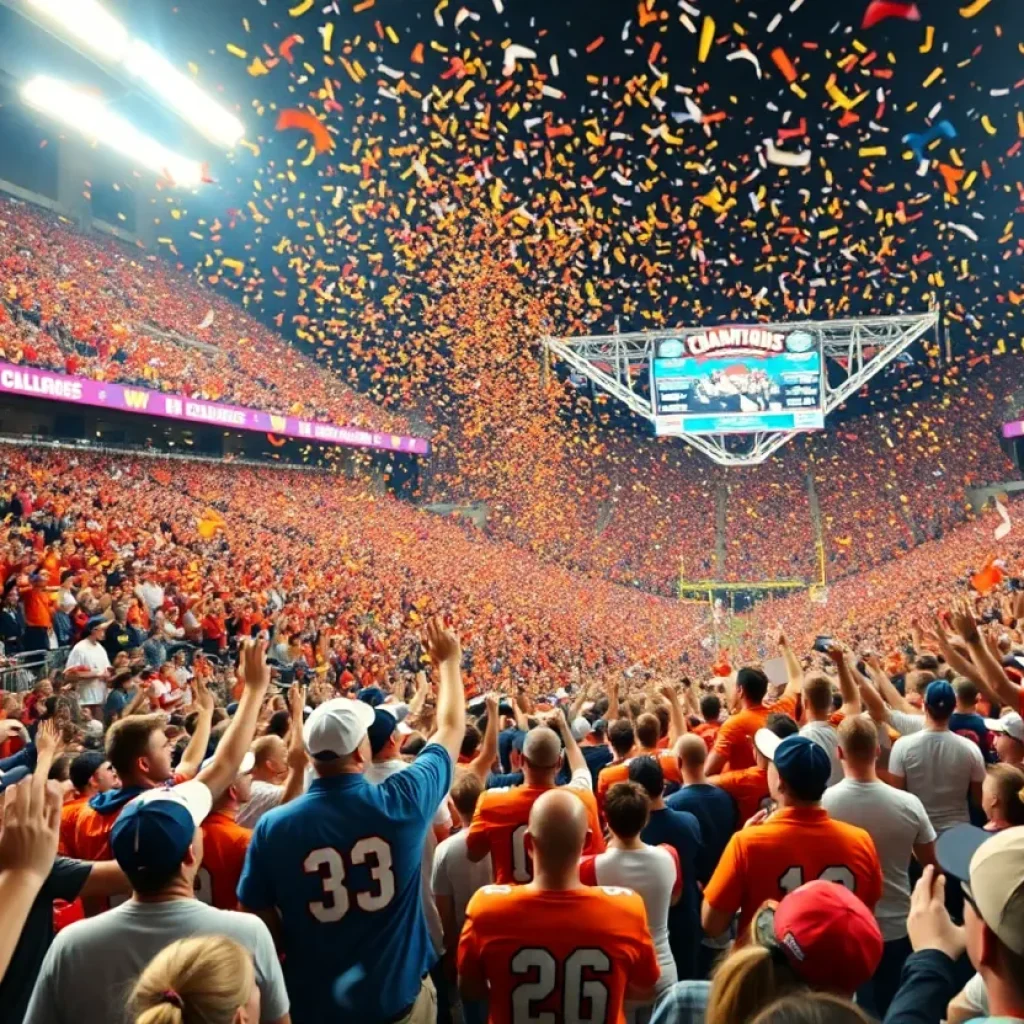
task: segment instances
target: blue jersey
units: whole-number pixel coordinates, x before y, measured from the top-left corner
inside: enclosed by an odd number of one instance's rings
[[[306,795],[263,816],[253,832],[238,890],[240,904],[255,911],[277,908],[281,918],[285,958],[284,969],[294,1024],[315,1024],[330,1020],[382,1021],[392,1019],[416,1000],[423,976],[437,960],[422,908],[421,864],[427,831],[452,782],[452,761],[442,745],[428,744],[413,765],[375,786],[357,774],[315,780]]]

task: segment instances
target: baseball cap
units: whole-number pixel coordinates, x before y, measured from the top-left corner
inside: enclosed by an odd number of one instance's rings
[[[84,635],[87,636],[94,630],[102,627],[104,628],[110,624],[108,620],[103,615],[94,615],[87,620],[84,630]]]
[[[949,717],[956,708],[956,699],[955,692],[951,684],[945,680],[935,680],[928,684],[925,693],[925,704],[928,709],[942,717]]]
[[[133,882],[162,876],[174,871],[181,863],[193,839],[195,831],[209,813],[212,806],[212,794],[204,783],[192,779],[175,787],[149,790],[127,804],[113,826],[110,843],[115,860]]]
[[[884,945],[880,930],[873,914],[859,898],[842,885],[819,879],[804,884],[785,896],[780,902],[768,901],[755,916],[751,929],[760,943],[770,949],[781,949],[793,971],[814,988],[839,994],[850,995],[872,977],[882,957]]]
[[[373,756],[377,755],[383,748],[394,732],[398,723],[396,716],[383,707],[374,708],[374,718],[367,730]]]
[[[755,735],[755,745],[760,752],[774,763],[780,777],[798,799],[813,800],[819,799],[827,786],[831,773],[831,763],[829,757],[821,747],[806,737],[794,734],[781,740],[769,730],[760,728]]]
[[[372,707],[376,707],[384,702],[386,696],[381,688],[374,686],[361,689],[357,695],[357,699],[364,702]]]
[[[985,719],[985,725],[991,731],[1005,734],[1024,745],[1024,720],[1017,712],[1011,712],[998,719]]]
[[[303,733],[306,749],[315,760],[329,760],[350,754],[357,749],[375,719],[375,709],[363,701],[340,697],[325,702],[318,706],[305,722]]]
[[[940,836],[936,848],[937,859],[943,871],[959,880],[969,901],[979,915],[1005,946],[1018,955],[1024,955],[1024,827],[1008,828],[995,834],[965,823],[949,829]]]
[[[248,774],[253,771],[255,764],[255,756],[252,751],[247,751],[244,755],[238,770],[237,775],[241,775]],[[201,769],[207,768],[215,760],[215,755],[211,755],[202,762]]]
[[[74,788],[80,792],[86,788],[95,772],[106,762],[106,756],[98,752],[83,752],[73,759],[69,771],[69,776]]]
[[[571,731],[574,738],[577,742],[581,741],[594,731],[590,722],[584,717],[581,716],[574,719],[571,725]]]

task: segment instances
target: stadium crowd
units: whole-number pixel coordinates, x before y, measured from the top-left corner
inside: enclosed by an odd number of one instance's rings
[[[7,198],[0,199],[0,359],[90,378],[135,384],[159,390],[338,424],[409,433],[408,423],[400,416],[388,413],[343,384],[338,377],[304,357],[259,322],[157,258],[132,249],[114,239],[82,234],[61,218]]]
[[[1020,1017],[1024,918],[1024,726],[1020,725],[1024,600],[1008,584],[1024,553],[1011,533],[1004,545],[1005,570],[977,578],[992,539],[989,517],[957,527],[892,564],[835,583],[824,607],[791,598],[757,606],[747,658],[708,671],[701,612],[557,567],[331,475],[10,449],[3,464],[2,637],[7,657],[71,647],[33,687],[15,665],[5,672],[0,786],[5,790],[0,876],[7,927],[0,942],[4,1020],[127,1021],[521,1021],[534,1018],[684,1022],[823,1020],[958,1021]]]

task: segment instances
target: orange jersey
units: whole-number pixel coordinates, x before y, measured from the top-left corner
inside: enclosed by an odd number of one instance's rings
[[[76,816],[73,836],[69,836],[68,854],[77,859],[89,861],[104,861],[114,859],[110,847],[110,834],[120,812],[105,814],[100,814],[87,804],[81,808]]]
[[[480,797],[466,838],[467,850],[472,858],[480,859],[489,852],[491,857],[494,881],[501,884],[525,883],[533,879],[532,865],[525,849],[525,837],[532,805],[548,788],[524,786],[486,790]],[[586,805],[590,831],[584,849],[585,854],[604,852],[605,844],[600,825],[597,805],[589,780],[586,787],[570,785],[560,787],[576,794]]]
[[[831,819],[825,810],[819,808],[783,808],[760,825],[738,831],[732,836],[715,871],[704,892],[704,898],[716,911],[729,914],[739,911],[739,942],[746,942],[750,920],[765,900],[778,900],[805,882],[823,879],[846,885],[872,910],[881,896],[882,874],[875,846],[869,834],[861,828]]]
[[[710,776],[707,781],[720,787],[731,795],[737,805],[737,820],[739,828],[761,809],[770,809],[771,801],[767,779],[767,770],[755,766],[747,769],[725,772],[716,776]]]
[[[237,889],[252,831],[239,825],[229,816],[219,812],[214,812],[207,816],[202,825],[203,839],[203,862],[195,879],[196,898],[219,909],[234,910],[238,907]]]
[[[74,841],[77,819],[82,810],[87,804],[87,797],[80,796],[62,805],[59,831],[59,840],[58,853],[66,857],[74,845]]]
[[[715,740],[713,750],[724,757],[730,770],[735,771],[755,766],[753,738],[758,729],[765,727],[769,715],[777,712],[794,716],[796,709],[796,696],[789,696],[781,699],[770,707],[759,705],[744,709],[728,718],[720,727]]]
[[[665,783],[673,782],[681,786],[682,780],[678,758],[669,752],[644,752],[628,759],[608,765],[599,772],[597,786],[597,798],[599,807],[603,810],[606,795],[611,786],[629,780],[629,764],[638,757],[647,756],[656,757],[662,768]]]
[[[709,752],[713,749],[718,733],[721,727],[720,723],[716,722],[706,722],[698,726],[691,731],[702,739],[703,739]]]
[[[647,991],[656,985],[660,972],[641,897],[627,888],[587,887],[562,891],[538,891],[529,886],[490,885],[478,890],[469,902],[458,951],[458,975],[487,984],[489,991],[489,1024],[510,1024],[522,1020],[592,1020],[612,1024],[625,1024],[623,1004],[627,985]]]

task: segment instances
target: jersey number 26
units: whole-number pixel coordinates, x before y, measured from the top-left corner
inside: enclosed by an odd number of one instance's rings
[[[576,949],[560,965],[552,953],[545,948],[523,948],[514,955],[511,962],[511,972],[514,976],[533,975],[535,980],[521,982],[512,989],[512,1024],[597,1024],[606,1020],[609,996],[607,986],[598,979],[583,980],[583,970],[587,969],[596,974],[607,974],[611,969],[610,959],[603,950],[595,948]],[[562,1007],[557,1011],[535,1010],[535,1004],[545,1001],[557,988],[561,972]]]

